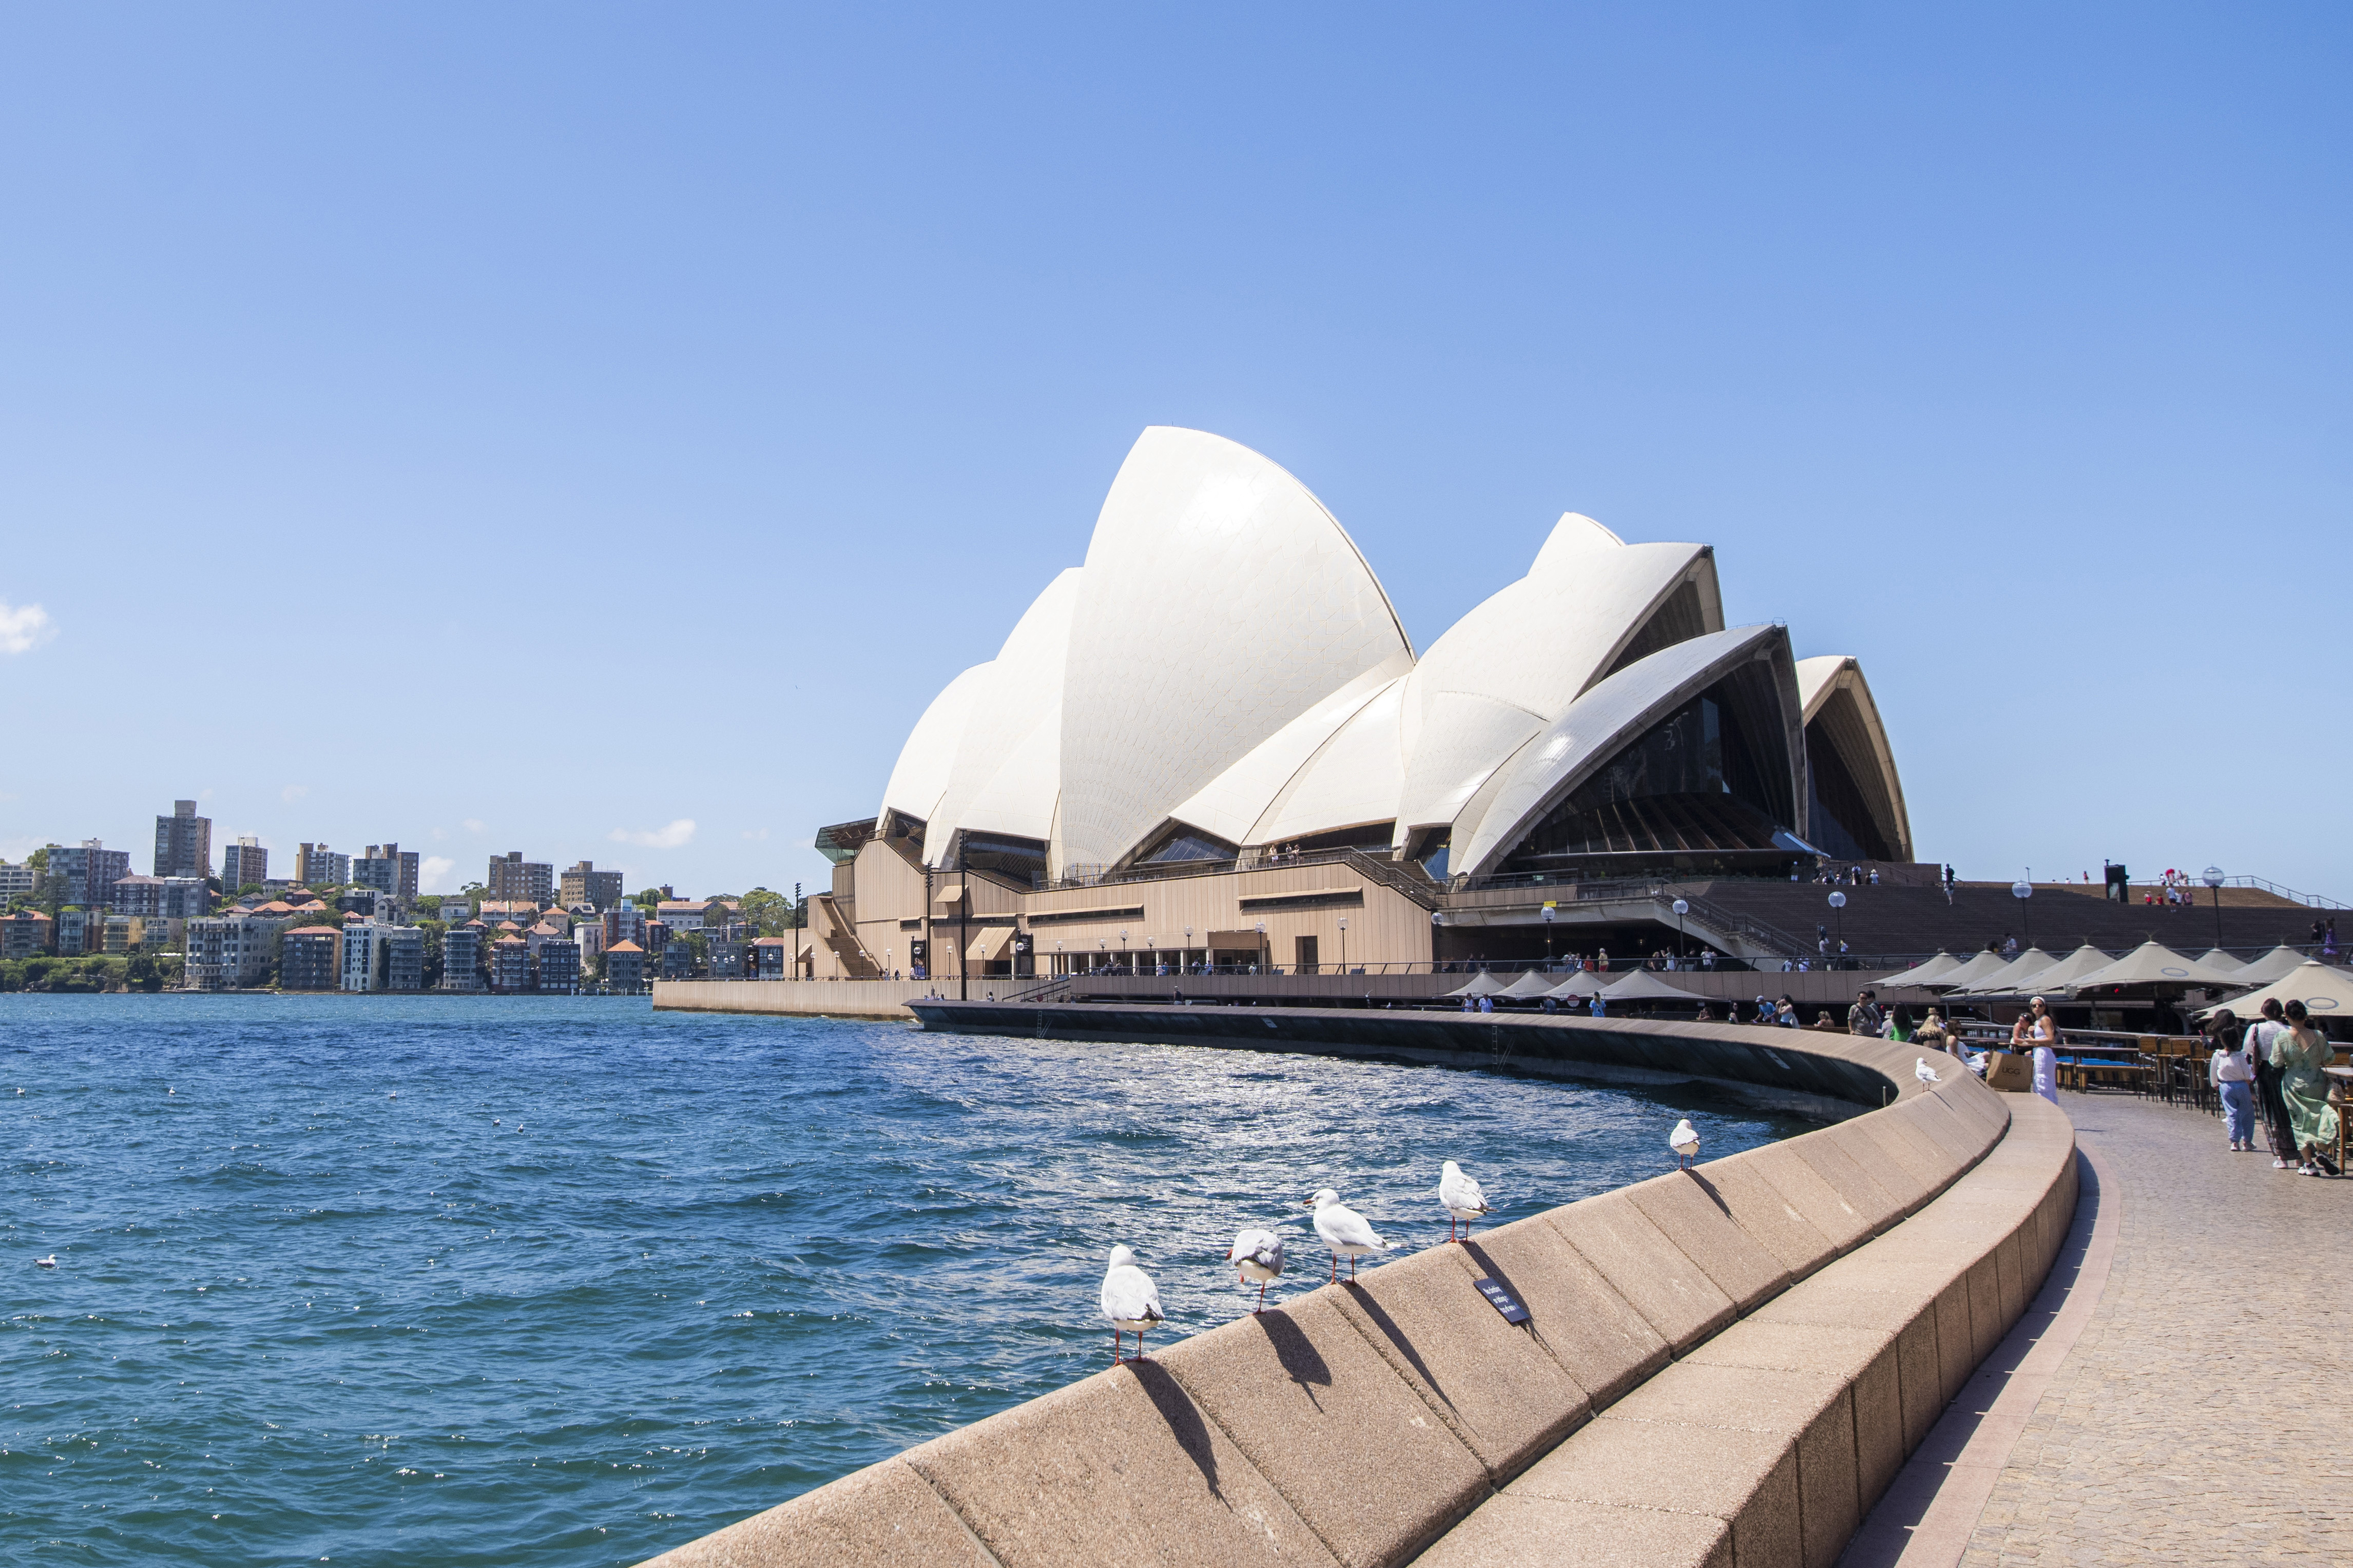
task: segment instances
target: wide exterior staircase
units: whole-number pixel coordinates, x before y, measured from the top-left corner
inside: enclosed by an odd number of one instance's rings
[[[1853,955],[1903,955],[1979,950],[2010,937],[2057,954],[2084,943],[2119,952],[2153,939],[2192,956],[2216,945],[2243,952],[2310,943],[2312,924],[2332,912],[2228,888],[2218,913],[2206,889],[2188,907],[2108,902],[2096,886],[2037,883],[2031,900],[2021,900],[2004,885],[1963,883],[1949,895],[1936,887],[1840,886],[1728,879],[1676,885],[1672,894],[1796,936],[1802,953],[1815,951],[1817,926],[1826,930],[1833,950],[1841,936]],[[1827,900],[1833,890],[1846,895],[1843,910],[1833,910]]]
[[[841,979],[879,979],[882,969],[863,946],[856,933],[853,915],[834,894],[818,893],[810,899],[818,917],[813,928],[816,937],[824,943],[839,963]]]

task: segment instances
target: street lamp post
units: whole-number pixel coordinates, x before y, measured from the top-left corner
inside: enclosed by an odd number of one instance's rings
[[[1835,912],[1837,925],[1839,946],[1842,954],[1845,947],[1842,931],[1842,911],[1847,900],[1844,893],[1841,891],[1832,891],[1828,898],[1828,902]]]
[[[1261,956],[1260,968],[1264,969],[1271,968],[1271,956],[1267,942],[1267,927],[1263,921],[1257,922],[1255,929],[1259,941],[1259,948]]]
[[[2222,947],[2221,926],[2220,915],[2220,889],[2225,879],[2225,875],[2220,867],[2211,866],[2202,872],[2201,879],[2212,891],[2212,900],[2215,921],[2215,945],[2218,950]]]
[[[1556,912],[1554,905],[1548,902],[1540,910],[1540,918],[1544,926],[1546,947],[1546,971],[1550,971],[1553,961],[1553,926]]]
[[[2011,891],[2014,898],[2018,900],[2027,947],[2031,950],[2033,946],[2031,930],[2031,918],[2028,912],[2028,901],[2032,897],[2033,889],[2030,880],[2022,879],[2012,884]]]
[[[1123,945],[1123,972],[1133,973],[1128,955],[1129,931],[1124,928],[1119,933]]]
[[[1188,925],[1184,928],[1185,947],[1180,955],[1179,972],[1184,973],[1189,967],[1190,942],[1194,929]],[[1205,972],[1208,967],[1205,963]]]
[[[1678,920],[1678,939],[1677,956],[1679,960],[1683,957],[1686,942],[1684,921],[1690,908],[1687,900],[1678,898],[1672,901],[1672,909]]]

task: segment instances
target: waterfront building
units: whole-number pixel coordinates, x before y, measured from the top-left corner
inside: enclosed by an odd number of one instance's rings
[[[103,910],[90,910],[69,904],[59,910],[56,929],[57,954],[67,957],[82,956],[94,952],[102,938],[100,923],[103,917]]]
[[[0,918],[0,959],[19,960],[50,952],[54,949],[56,922],[49,915],[36,910],[28,910]]]
[[[183,919],[168,917],[134,917],[131,918],[131,942],[133,947],[150,952],[166,952],[179,943],[186,922]]]
[[[268,852],[253,836],[241,836],[235,844],[224,847],[220,880],[224,889],[233,893],[248,885],[267,885]]]
[[[11,863],[0,858],[0,905],[17,898],[31,898],[35,893],[38,879],[30,864]]]
[[[531,952],[527,942],[520,935],[509,934],[499,937],[491,945],[490,963],[490,988],[492,992],[519,994],[530,991],[533,985]]]
[[[280,958],[283,934],[292,921],[290,916],[250,914],[198,918],[185,921],[186,950],[184,986],[204,992],[239,989],[265,984]]]
[[[302,925],[284,931],[280,943],[280,987],[289,991],[329,991],[338,989],[341,974],[341,948],[344,933],[333,926]]]
[[[325,843],[305,843],[299,844],[295,865],[295,880],[306,889],[320,889],[343,887],[350,881],[351,856],[332,851]]]
[[[555,880],[552,863],[524,862],[521,851],[512,851],[502,857],[494,856],[490,859],[484,895],[487,899],[530,903],[535,910],[554,901]]]
[[[695,977],[699,967],[696,955],[691,943],[681,941],[668,944],[654,954],[656,972],[663,980],[679,980]]]
[[[471,992],[485,988],[483,928],[480,921],[450,926],[442,938],[442,990]]]
[[[211,876],[210,838],[212,820],[196,815],[196,802],[192,800],[175,800],[172,816],[156,816],[152,874],[157,877],[191,877],[204,879]],[[128,874],[127,857],[122,874]]]
[[[405,901],[417,897],[420,858],[417,852],[402,852],[396,842],[380,846],[367,845],[363,855],[351,860],[349,879],[356,884],[376,889]]]
[[[413,992],[422,988],[423,930],[375,919],[346,923],[343,933],[340,988],[346,992]]]
[[[586,920],[575,922],[572,929],[571,937],[579,944],[584,970],[593,964],[596,956],[606,950],[605,923],[599,920]]]
[[[790,939],[783,937],[759,937],[753,942],[752,946],[756,956],[754,977],[764,981],[779,981],[786,977],[792,943]]]
[[[1843,655],[1798,659],[1784,625],[1726,626],[1712,547],[1697,543],[1629,543],[1589,517],[1563,515],[1528,568],[1417,656],[1371,569],[1337,521],[1294,478],[1256,453],[1200,431],[1153,428],[1131,450],[1106,498],[1082,564],[1060,572],[1018,620],[997,658],[951,679],[907,736],[874,816],[820,830],[817,846],[837,864],[832,889],[809,900],[820,973],[873,976],[889,951],[923,942],[934,977],[1149,964],[1269,963],[1308,969],[1545,952],[1544,898],[1487,896],[1499,888],[1642,879],[1810,875],[1828,855],[1905,862],[1913,852],[1900,778],[1860,664]]]
[[[543,994],[574,994],[578,991],[581,973],[581,950],[579,944],[567,939],[557,938],[542,942],[535,950],[533,964],[537,990]]]
[[[634,942],[622,941],[607,949],[607,986],[616,994],[633,994],[641,993],[645,988],[644,952]]]
[[[127,954],[133,946],[132,933],[134,921],[131,916],[111,912],[104,915],[101,951],[110,956]]]
[[[747,977],[752,950],[748,940],[722,935],[709,938],[705,944],[705,963],[709,977],[716,979],[740,979]]]
[[[585,859],[563,872],[560,887],[560,901],[567,908],[586,907],[599,913],[620,903],[623,890],[623,873],[617,870],[597,871],[591,861]]]
[[[132,875],[120,878],[113,885],[108,902],[118,912],[135,916],[185,920],[207,914],[212,896],[205,879],[192,877],[159,877]]]
[[[130,857],[126,851],[105,849],[100,839],[93,838],[72,847],[50,846],[48,858],[50,872],[62,876],[62,900],[91,909],[102,909],[110,906],[117,881],[130,875]]]

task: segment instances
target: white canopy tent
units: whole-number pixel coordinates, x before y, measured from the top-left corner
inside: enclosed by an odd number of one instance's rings
[[[1496,994],[1515,999],[1533,999],[1550,994],[1558,977],[1539,970],[1528,970]]]
[[[2081,995],[2084,991],[2138,985],[2221,988],[2232,984],[2231,977],[2216,972],[2152,940],[2111,963],[2076,979],[2068,988],[2071,995]]]
[[[1978,953],[1937,979],[1925,983],[1929,989],[1954,990],[1971,985],[2006,967],[2010,961],[1995,952],[1986,951]]]
[[[2011,987],[2012,994],[2053,995],[2063,992],[2083,976],[2105,967],[2113,962],[2111,955],[2089,944],[2084,944],[2059,961],[2030,977],[2026,984]]]
[[[2231,973],[2232,982],[2243,985],[2263,985],[2283,978],[2295,971],[2306,959],[2306,955],[2293,947],[2282,944]]]
[[[1507,987],[1488,972],[1481,971],[1469,983],[1445,994],[1449,997],[1478,997],[1504,994]]]
[[[1960,966],[1960,961],[1954,958],[1948,952],[1940,949],[1935,955],[1920,963],[1885,977],[1877,984],[1887,987],[1932,985],[1938,983],[1942,977]]]
[[[2052,967],[2058,961],[2051,954],[2039,948],[2029,948],[2017,958],[1999,969],[1953,994],[1968,996],[2013,994],[2025,990],[2033,977]]]
[[[1607,986],[1601,993],[1606,1003],[1612,1004],[1650,1000],[1670,1000],[1687,1003],[1709,1000],[1670,984],[1648,971],[1636,970]]]
[[[1567,1000],[1588,998],[1604,990],[1604,982],[1596,973],[1580,970],[1570,974],[1546,994],[1554,998]]]
[[[2235,978],[2246,966],[2246,961],[2236,958],[2218,947],[2210,949],[2200,956],[2199,962],[2218,973],[2232,974]]]
[[[2315,1017],[2353,1016],[2353,973],[2307,958],[2286,976],[2263,986],[2226,998],[2198,1012],[2201,1019],[2226,1006],[2242,1022],[2257,1017],[2265,1000],[2301,1000]]]

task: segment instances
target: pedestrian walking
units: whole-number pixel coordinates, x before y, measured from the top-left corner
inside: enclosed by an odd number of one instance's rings
[[[1857,998],[1847,1013],[1847,1027],[1850,1034],[1857,1036],[1880,1036],[1884,1023],[1884,1015],[1875,1003],[1874,993],[1868,988],[1857,993]]]
[[[2302,1000],[2291,1000],[2284,1005],[2284,1035],[2274,1037],[2270,1046],[2272,1063],[2279,1071],[2279,1088],[2299,1157],[2298,1167],[2304,1174],[2336,1176],[2341,1173],[2325,1152],[2337,1137],[2338,1111],[2327,1100],[2328,1080],[2323,1069],[2333,1060],[2333,1052],[2318,1029],[2311,1024]]]
[[[2261,1018],[2247,1029],[2246,1047],[2255,1071],[2257,1105],[2274,1159],[2274,1168],[2280,1171],[2296,1168],[2292,1160],[2296,1145],[2287,1110],[2280,1090],[2280,1072],[2271,1058],[2274,1045],[2287,1036],[2281,1002],[2275,996],[2262,1003]]]
[[[2223,1110],[2230,1149],[2235,1152],[2253,1149],[2255,1067],[2246,1049],[2245,1031],[2229,1008],[2218,1010],[2208,1021],[2205,1031],[2215,1046],[2210,1061],[2210,1082],[2215,1087]]]

